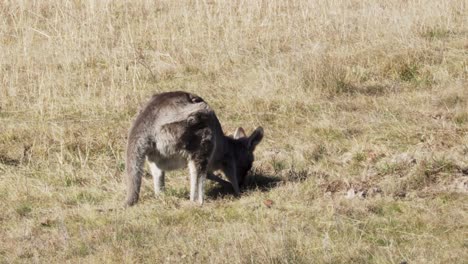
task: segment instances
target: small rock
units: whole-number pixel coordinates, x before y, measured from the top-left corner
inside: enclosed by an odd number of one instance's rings
[[[341,159],[342,163],[347,164],[345,163],[349,163],[351,162],[353,157],[353,153],[349,152],[346,153],[341,156]]]
[[[455,187],[455,190],[459,191],[457,192],[467,193],[468,191],[468,179],[458,178],[460,179],[456,179],[454,183]]]
[[[267,208],[271,208],[274,203],[272,200],[268,199],[266,200],[264,200],[263,204],[264,202],[264,204]]]
[[[51,219],[45,218],[41,220],[40,225],[44,227],[50,227],[52,225],[53,221]]]
[[[468,175],[468,167],[464,168],[462,168],[461,171],[464,175]]]
[[[407,153],[402,153],[400,154],[395,156],[391,159],[391,163],[402,164],[412,164],[416,163],[416,159],[411,155]]]
[[[348,190],[346,195],[345,196],[346,199],[353,199],[356,195],[356,193],[354,189],[352,188]]]
[[[361,191],[360,191],[356,193],[356,196],[361,199],[364,199],[367,195],[367,191],[365,190]]]
[[[373,187],[369,189],[368,192],[369,196],[376,196],[377,194],[381,194],[382,192],[381,188],[379,187]]]
[[[395,196],[401,198],[405,198],[406,196],[406,192],[404,191],[400,191],[396,193],[395,192]]]

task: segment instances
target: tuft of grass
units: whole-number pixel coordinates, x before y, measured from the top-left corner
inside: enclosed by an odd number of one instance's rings
[[[23,202],[17,206],[15,210],[18,215],[22,217],[26,217],[27,216],[32,212],[32,208],[30,203],[27,203]]]
[[[458,125],[463,125],[468,123],[468,113],[466,112],[462,112],[457,114],[456,114],[454,118],[454,122]]]
[[[421,189],[433,185],[438,181],[443,181],[443,175],[449,173],[453,173],[457,172],[459,167],[451,161],[444,159],[435,159],[433,160],[423,160],[419,162],[417,166],[415,171],[410,175],[406,183],[409,189]],[[445,175],[446,177],[449,175]]]
[[[416,64],[411,64],[406,64],[402,65],[400,69],[398,69],[398,73],[401,80],[407,82],[413,82],[417,80],[419,75],[419,66]]]
[[[181,199],[186,199],[188,196],[189,198],[189,191],[187,188],[179,189],[171,188],[167,188],[164,194],[168,196],[172,196]]]
[[[421,36],[426,39],[429,40],[433,41],[434,40],[438,40],[443,39],[449,37],[449,36],[454,33],[451,30],[439,27],[435,27],[424,30],[421,34]]]

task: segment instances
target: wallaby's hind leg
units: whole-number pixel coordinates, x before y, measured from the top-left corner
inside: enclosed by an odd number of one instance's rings
[[[190,200],[195,202],[196,200],[201,206],[203,203],[204,187],[204,183],[207,176],[206,166],[201,166],[203,165],[198,162],[194,160],[189,160],[188,164],[190,175]]]
[[[151,173],[153,177],[154,185],[154,189],[156,197],[157,196],[162,192],[164,191],[165,183],[165,172],[158,167],[157,167],[156,163],[148,159],[148,162]]]
[[[190,201],[197,201],[201,205],[203,204],[204,188],[204,183],[207,176],[209,163],[212,159],[213,151],[216,143],[213,140],[213,129],[209,127],[212,125],[210,119],[205,116],[201,113],[189,117],[188,121],[189,125],[188,132],[183,135],[183,140],[187,142],[185,146],[185,150],[188,154],[187,161],[190,173]]]

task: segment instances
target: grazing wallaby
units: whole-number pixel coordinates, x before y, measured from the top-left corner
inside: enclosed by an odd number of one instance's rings
[[[203,204],[204,182],[206,178],[224,184],[228,183],[212,173],[219,170],[226,176],[233,188],[236,195],[240,194],[240,187],[243,183],[248,172],[251,168],[254,159],[253,152],[257,144],[263,139],[263,128],[258,127],[248,138],[242,128],[238,128],[233,137],[225,136],[223,132],[219,121],[214,112],[202,98],[193,94],[179,91],[158,94],[153,96],[137,117],[129,133],[126,157],[127,183],[127,206],[133,205],[138,201],[145,158],[148,160],[154,182],[155,194],[160,193],[164,187],[165,171],[174,170],[188,166],[190,174],[190,200]]]

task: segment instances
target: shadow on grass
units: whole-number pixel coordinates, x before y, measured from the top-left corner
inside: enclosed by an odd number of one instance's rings
[[[250,173],[247,177],[246,181],[241,188],[241,196],[248,194],[251,192],[256,191],[266,192],[278,186],[283,180],[279,177],[271,176],[259,171],[255,171]],[[224,198],[226,196],[234,196],[234,191],[231,185],[225,185],[214,183],[214,187],[210,188],[207,192],[206,195],[211,198],[214,199]]]

